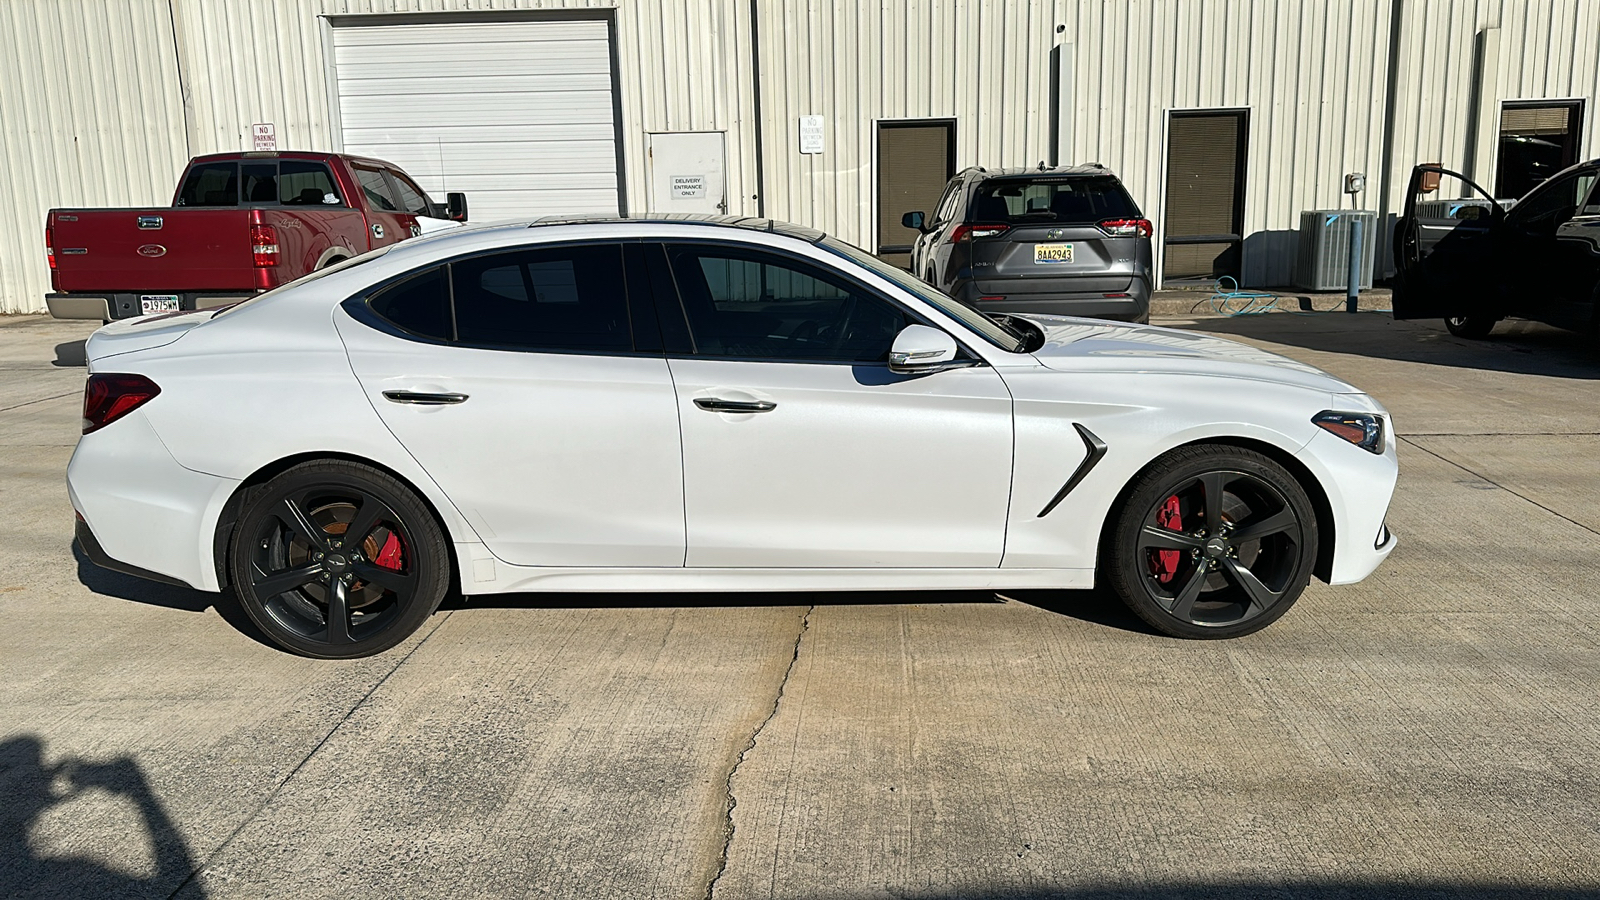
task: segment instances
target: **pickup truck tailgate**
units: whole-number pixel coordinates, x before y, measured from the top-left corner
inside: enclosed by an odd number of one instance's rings
[[[161,208],[140,209],[54,210],[50,217],[51,238],[57,260],[56,289],[62,291],[119,291],[252,290],[256,288],[250,241],[250,209]]]

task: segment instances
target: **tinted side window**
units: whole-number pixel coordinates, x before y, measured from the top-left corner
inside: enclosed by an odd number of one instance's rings
[[[386,211],[399,211],[399,205],[390,192],[389,185],[382,172],[374,169],[353,166],[352,168],[360,185],[369,207],[375,210]]]
[[[458,340],[462,342],[530,350],[625,352],[633,350],[620,249],[616,244],[520,250],[457,261],[451,265]]]
[[[401,174],[390,171],[395,189],[398,193],[398,199],[401,209],[408,213],[416,215],[429,215],[429,204],[422,191]]]
[[[385,320],[413,334],[448,341],[451,336],[449,300],[448,290],[442,268],[434,268],[385,289],[369,301],[369,308]]]
[[[234,162],[219,162],[195,166],[189,170],[180,193],[177,206],[236,206],[238,202],[238,164]]]
[[[950,221],[955,217],[958,198],[961,192],[961,178],[955,178],[949,184],[935,211],[933,222],[937,224],[943,224]]]
[[[1113,176],[1079,176],[1075,177],[998,179],[982,184],[976,195],[971,217],[974,221],[1017,225],[1036,224],[1093,224],[1108,218],[1138,218],[1140,212],[1121,184]]]
[[[886,360],[894,338],[911,320],[895,305],[822,268],[758,251],[712,246],[676,246],[667,248],[672,270],[699,354],[757,359],[841,362],[877,362]]]
[[[1554,234],[1556,228],[1577,214],[1583,198],[1579,189],[1588,184],[1583,175],[1575,173],[1542,185],[1531,192],[1514,206],[1508,217],[1515,224],[1531,232],[1542,234]]]
[[[296,161],[282,161],[279,168],[279,192],[280,202],[286,205],[339,205],[341,200],[327,166],[321,163]]]

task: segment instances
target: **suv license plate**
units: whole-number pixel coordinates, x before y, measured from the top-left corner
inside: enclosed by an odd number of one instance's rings
[[[141,314],[148,314],[159,312],[178,311],[180,308],[178,295],[139,295]]]
[[[1071,263],[1073,259],[1073,245],[1069,243],[1060,243],[1058,244],[1036,244],[1034,248],[1035,252],[1035,263]]]

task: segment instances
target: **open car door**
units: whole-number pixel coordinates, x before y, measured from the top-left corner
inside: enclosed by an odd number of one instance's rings
[[[1392,304],[1394,319],[1406,319],[1499,316],[1499,289],[1494,270],[1501,259],[1496,247],[1505,212],[1487,192],[1465,176],[1435,165],[1418,165],[1412,171],[1403,212],[1395,231],[1396,282]]]

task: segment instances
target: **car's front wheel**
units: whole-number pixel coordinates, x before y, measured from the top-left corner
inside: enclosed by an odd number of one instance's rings
[[[1280,464],[1257,452],[1225,445],[1201,445],[1178,449],[1152,464],[1134,481],[1102,551],[1101,569],[1109,585],[1134,613],[1163,633],[1183,638],[1230,638],[1257,632],[1283,615],[1307,586],[1316,560],[1318,535],[1314,509],[1303,487]]]
[[[297,654],[326,659],[365,657],[388,650],[416,631],[439,606],[449,585],[449,552],[442,530],[422,501],[407,487],[385,472],[350,461],[319,461],[297,465],[252,490],[243,503],[231,543],[231,579],[243,609],[274,643]]]
[[[1497,322],[1495,318],[1487,316],[1457,316],[1444,319],[1447,330],[1453,335],[1464,338],[1476,340],[1486,338],[1490,333]]]

